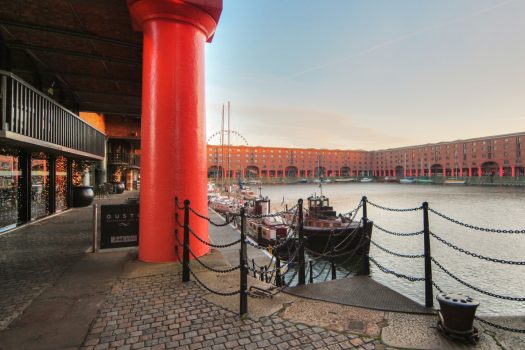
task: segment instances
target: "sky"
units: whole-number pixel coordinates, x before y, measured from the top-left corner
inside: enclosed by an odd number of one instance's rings
[[[250,146],[257,146],[374,150],[525,131],[525,0],[264,0],[224,0],[223,12],[212,43],[206,45],[206,95],[207,133],[210,143],[218,143],[220,138],[210,136],[220,131],[222,103],[231,102],[231,129],[241,134]],[[241,137],[231,137],[234,144],[245,144]]]

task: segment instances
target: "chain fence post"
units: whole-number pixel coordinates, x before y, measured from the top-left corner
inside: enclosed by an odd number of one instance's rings
[[[368,234],[368,228],[367,205],[367,197],[363,195],[362,200],[362,207],[363,211],[362,218],[362,224],[363,230],[362,234],[364,239],[369,239]],[[364,257],[361,270],[361,275],[370,275],[370,269],[369,250],[368,250],[363,251]]]
[[[280,287],[281,285],[281,279],[280,264],[280,260],[278,252],[275,252],[275,283],[277,287]]]
[[[305,285],[305,258],[304,249],[303,216],[303,200],[299,198],[298,203],[298,225],[299,247],[299,268],[298,285]]]
[[[423,210],[424,238],[424,257],[425,263],[425,307],[429,308],[433,307],[433,296],[432,273],[431,258],[430,235],[428,209],[428,202],[424,202],[422,205]]]
[[[331,278],[332,280],[336,280],[337,277],[336,272],[335,254],[334,248],[332,245],[330,261],[331,263]]]
[[[310,270],[309,279],[309,284],[313,284],[313,265],[311,260],[309,260],[309,272]]]
[[[247,247],[246,245],[245,226],[245,208],[241,206],[240,213],[241,219],[241,223],[240,260],[240,307],[239,311],[241,317],[248,313],[248,283],[247,279],[248,275]]]
[[[183,267],[182,282],[186,282],[190,281],[189,260],[189,220],[190,202],[187,198],[184,202],[184,223],[183,246]]]
[[[254,278],[258,277],[257,276],[256,267],[254,259],[252,258],[253,275]]]

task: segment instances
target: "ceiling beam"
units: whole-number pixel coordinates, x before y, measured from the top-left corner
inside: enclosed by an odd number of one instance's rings
[[[110,57],[97,54],[76,51],[72,50],[64,49],[53,48],[42,46],[32,45],[20,43],[9,42],[5,44],[12,49],[30,50],[33,51],[38,51],[46,53],[78,57],[95,60],[102,61],[132,65],[137,65],[137,66],[142,64],[141,59],[136,60],[117,58]]]
[[[142,50],[142,45],[121,40],[92,34],[85,32],[46,26],[37,25],[32,23],[27,23],[16,21],[9,19],[0,18],[0,25],[4,25],[30,30],[58,34],[66,36],[79,38],[112,44],[133,49]]]
[[[92,80],[104,81],[111,82],[117,82],[139,84],[139,86],[142,82],[141,79],[137,79],[117,78],[101,76],[86,74],[81,74],[72,72],[58,71],[48,71],[40,70],[36,72],[43,75],[58,75],[62,76],[67,79],[68,77],[81,79]],[[32,73],[31,74],[35,73],[35,71],[24,69],[19,69],[15,68],[11,70],[14,72]]]

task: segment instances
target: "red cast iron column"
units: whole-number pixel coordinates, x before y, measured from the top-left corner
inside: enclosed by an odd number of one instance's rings
[[[189,199],[192,208],[207,216],[205,115],[204,94],[204,43],[212,39],[222,8],[222,0],[209,0],[205,2],[198,0],[128,0],[128,5],[135,29],[143,32],[143,56],[141,165],[140,224],[139,259],[148,262],[176,261],[174,231],[176,227],[174,198]],[[208,235],[208,223],[192,215],[190,222],[193,230],[207,241]],[[195,240],[190,240],[190,247],[197,256],[205,254],[209,248]]]

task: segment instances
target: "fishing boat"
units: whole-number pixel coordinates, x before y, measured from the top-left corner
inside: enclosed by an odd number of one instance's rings
[[[397,177],[392,177],[393,176],[389,177],[385,177],[384,180],[386,182],[398,182],[398,181]]]
[[[405,177],[407,178],[403,178],[398,181],[402,184],[411,184],[416,182],[416,179],[413,177]]]
[[[301,178],[303,179],[299,179],[298,182],[299,183],[306,183],[309,181],[305,178]]]
[[[360,182],[364,183],[368,183],[373,181],[373,179],[371,178],[365,177],[361,179]]]
[[[466,180],[458,179],[446,179],[444,182],[444,184],[453,185],[464,185],[466,184]]]

